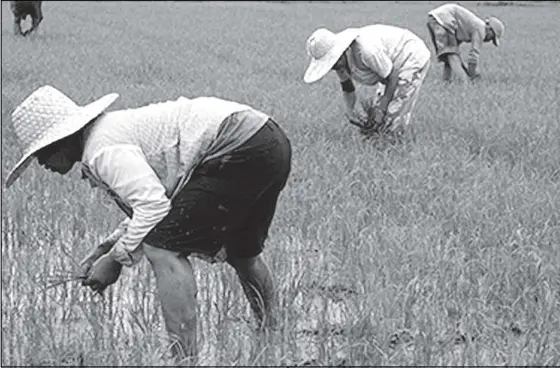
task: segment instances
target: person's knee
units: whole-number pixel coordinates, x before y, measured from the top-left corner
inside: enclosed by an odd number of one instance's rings
[[[450,57],[451,57],[454,55],[458,55],[458,54],[455,50],[451,49],[441,49],[438,53],[438,59],[443,61],[445,62],[449,62]]]
[[[462,63],[460,56],[461,55],[455,54],[450,54],[448,57],[448,62],[451,68],[456,72],[461,72],[463,68]]]
[[[142,245],[144,253],[150,262],[151,263],[156,263],[160,262],[164,260],[170,256],[169,254],[170,252],[163,249],[152,246],[145,243],[142,244]]]
[[[257,229],[246,230],[236,234],[235,235],[236,240],[230,243],[226,248],[227,256],[227,262],[233,266],[235,264],[243,265],[247,263],[251,263],[253,259],[257,259],[264,249],[266,240],[268,237],[268,226],[263,225],[256,228]]]
[[[447,58],[448,62],[452,63],[455,62],[460,62],[461,60],[459,53],[451,52],[447,54]]]
[[[252,257],[241,257],[233,255],[228,255],[227,262],[229,264],[237,271],[242,273],[246,273],[250,269],[254,268],[260,257],[259,255]]]
[[[169,323],[174,324],[173,320],[190,320],[196,318],[196,301],[198,290],[193,269],[191,264],[187,257],[178,252],[157,248],[143,243],[143,250],[151,265],[157,281],[158,294],[161,299],[164,312]],[[176,330],[177,327],[170,326],[171,330]],[[177,306],[177,300],[181,302]],[[180,309],[175,310],[176,307]]]
[[[161,274],[174,274],[181,275],[192,272],[192,267],[188,259],[179,252],[159,248],[143,243],[143,251],[151,265],[156,275]]]
[[[265,263],[260,254],[255,256],[249,257],[228,257],[227,263],[234,268],[239,278],[243,281],[253,279],[256,277],[262,277],[264,271],[268,272],[268,269]]]

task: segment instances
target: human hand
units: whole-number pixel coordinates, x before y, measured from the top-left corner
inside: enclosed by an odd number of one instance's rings
[[[376,127],[382,125],[385,118],[386,113],[386,109],[383,108],[378,106],[378,107],[373,108],[373,112],[372,117],[371,117]]]
[[[374,136],[379,133],[383,126],[386,114],[382,107],[377,105],[370,108],[368,112],[367,124],[360,128],[360,133],[368,138]]]
[[[481,78],[481,74],[477,72],[474,75],[470,76],[470,80],[472,81],[476,81],[480,79]]]
[[[472,81],[474,81],[480,78],[480,73],[478,72],[477,65],[473,63],[469,63],[467,67],[463,64],[462,63],[463,68],[470,79]]]
[[[367,117],[362,114],[355,109],[350,110],[346,111],[345,115],[347,119],[348,119],[350,123],[361,128],[366,128],[368,124],[368,120]]]
[[[93,264],[102,256],[110,251],[114,244],[115,244],[116,240],[109,239],[105,241],[100,244],[87,255],[80,263],[80,276],[85,279],[88,275]]]
[[[98,258],[92,266],[90,271],[87,276],[82,282],[82,286],[89,286],[94,291],[101,293],[109,286],[117,281],[120,275],[123,266],[112,258],[111,253],[107,253]]]

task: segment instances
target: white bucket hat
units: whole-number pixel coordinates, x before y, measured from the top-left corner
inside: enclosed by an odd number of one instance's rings
[[[304,75],[304,82],[309,84],[317,81],[324,77],[329,72],[353,41],[358,37],[359,29],[353,28],[349,28],[336,34],[324,28],[318,28],[308,39],[306,45],[307,52],[311,59],[310,63]]]
[[[11,116],[16,135],[24,147],[23,156],[8,175],[5,185],[7,189],[15,181],[29,165],[37,152],[46,146],[65,138],[77,132],[105,111],[120,96],[115,93],[108,94],[85,106],[79,106],[68,97],[54,87],[47,85],[36,90],[23,101],[20,105],[16,107]]]
[[[505,31],[505,26],[502,21],[495,17],[489,17],[486,21],[487,24],[491,27],[494,32],[495,36],[493,40],[494,45],[498,47],[500,43],[500,39],[502,38]]]

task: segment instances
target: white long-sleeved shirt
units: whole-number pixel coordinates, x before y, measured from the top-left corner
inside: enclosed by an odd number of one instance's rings
[[[133,109],[120,110],[106,113],[86,129],[84,154],[82,158],[83,172],[92,185],[106,190],[130,217],[122,222],[111,236],[118,240],[111,251],[113,257],[124,265],[129,266],[137,262],[142,254],[140,246],[144,237],[171,211],[171,200],[186,184],[195,168],[201,163],[237,148],[255,134],[268,120],[268,116],[246,105],[211,97],[202,97],[191,99],[182,97],[177,100],[153,104]]]
[[[405,77],[424,67],[430,59],[430,52],[424,41],[412,32],[406,29],[389,25],[375,24],[360,28],[358,36],[353,44],[346,51],[350,75],[345,75],[344,71],[337,73],[342,81],[350,78],[364,85],[374,85],[388,77],[394,68],[400,77]]]

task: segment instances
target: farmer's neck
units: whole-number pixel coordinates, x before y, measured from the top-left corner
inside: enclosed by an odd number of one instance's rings
[[[54,170],[63,173],[70,171],[70,168],[76,164],[82,162],[86,143],[90,133],[92,127],[97,119],[94,119],[83,128],[59,143],[59,150],[64,158],[65,164],[61,164],[60,169],[64,166],[68,165],[71,167],[67,169],[69,170]],[[50,167],[56,166],[51,163]]]
[[[80,132],[79,136],[79,140],[75,141],[75,144],[78,150],[79,156],[78,161],[81,161],[83,157],[84,149],[85,151],[85,146],[92,131],[92,130],[96,124],[99,120],[104,114],[103,114],[98,117],[94,119],[85,126]]]

